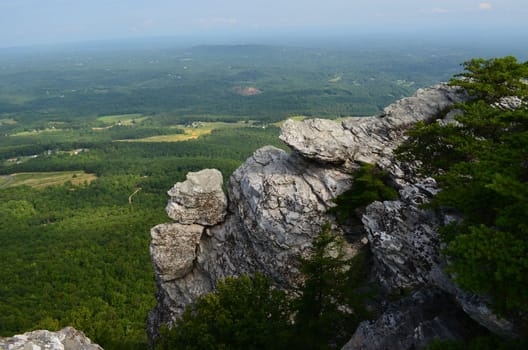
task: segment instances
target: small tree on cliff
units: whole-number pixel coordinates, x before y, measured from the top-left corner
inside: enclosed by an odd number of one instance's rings
[[[274,288],[270,279],[258,274],[254,276],[229,277],[219,282],[216,292],[200,297],[194,307],[189,306],[181,318],[177,321],[172,329],[163,329],[156,349],[301,349],[321,349],[340,348],[350,337],[359,321],[369,317],[363,302],[367,294],[359,289],[368,274],[364,260],[365,256],[362,252],[351,260],[344,258],[342,237],[330,234],[330,226],[326,225],[319,236],[315,238],[309,256],[299,260],[300,269],[306,279],[299,291],[299,297],[288,296],[285,292]]]
[[[314,239],[309,256],[305,258],[300,258],[300,270],[305,278],[299,297],[294,303],[295,314],[293,348],[314,349],[325,349],[340,348],[350,337],[361,320],[371,318],[365,307],[364,301],[368,295],[361,287],[368,276],[368,269],[365,263],[365,253],[360,253],[351,259],[346,259],[344,251],[344,240],[342,236],[335,235],[330,232],[330,225],[326,223],[319,236]]]
[[[157,343],[156,349],[170,350],[177,349],[194,349],[198,350],[217,349],[277,349],[286,348],[287,334],[289,330],[289,310],[286,293],[273,287],[271,280],[260,274],[256,274],[252,277],[244,275],[237,278],[229,277],[218,282],[216,293],[210,293],[199,298],[194,307],[188,306],[181,318],[177,320],[172,329],[163,328],[160,338]]]

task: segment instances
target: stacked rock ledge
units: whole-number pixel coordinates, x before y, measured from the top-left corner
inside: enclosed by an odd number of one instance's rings
[[[154,268],[158,290],[157,297],[160,302],[156,308],[149,314],[148,330],[149,334],[155,335],[161,323],[170,323],[184,311],[186,305],[191,303],[199,296],[211,290],[211,284],[202,278],[202,274],[196,268],[197,252],[206,228],[216,225],[224,221],[227,211],[227,198],[222,189],[223,179],[221,172],[215,169],[205,169],[198,172],[192,172],[188,173],[185,181],[176,184],[168,193],[170,197],[166,209],[167,214],[174,222],[157,225],[151,229],[151,236],[150,253]]]
[[[414,96],[403,99],[389,106],[378,116],[347,119],[341,123],[319,119],[299,121],[289,120],[282,125],[280,138],[294,151],[290,153],[270,146],[259,149],[231,175],[227,187],[229,207],[221,193],[221,179],[211,171],[189,174],[185,182],[177,184],[168,192],[171,197],[166,211],[177,223],[159,225],[152,229],[151,253],[158,281],[157,306],[149,315],[148,326],[149,339],[153,340],[162,324],[171,324],[183,311],[186,305],[194,303],[199,296],[212,291],[219,278],[260,272],[272,278],[277,285],[284,288],[295,287],[301,278],[295,264],[296,258],[305,253],[325,222],[333,222],[333,231],[346,232],[348,228],[339,226],[327,212],[336,197],[353,186],[353,172],[361,162],[375,164],[389,173],[401,196],[395,201],[375,202],[368,206],[362,219],[366,236],[358,237],[348,247],[352,252],[367,241],[374,258],[373,274],[386,290],[415,290],[411,296],[400,302],[387,302],[378,321],[362,323],[345,349],[375,349],[367,344],[400,344],[392,349],[421,348],[435,337],[462,337],[458,320],[461,311],[483,326],[498,334],[511,334],[513,324],[494,315],[487,306],[487,300],[461,291],[442,270],[445,262],[438,252],[438,226],[451,218],[422,209],[421,204],[426,203],[439,191],[434,180],[417,177],[410,167],[395,160],[392,153],[405,139],[405,131],[419,121],[434,120],[441,111],[467,99],[467,95],[459,90],[445,85],[438,85],[431,88],[418,90]],[[405,323],[395,331],[388,331],[395,323]],[[430,308],[431,303],[445,304],[446,308]]]

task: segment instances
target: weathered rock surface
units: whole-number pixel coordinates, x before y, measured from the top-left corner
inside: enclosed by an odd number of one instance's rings
[[[196,224],[188,225],[184,225],[176,223],[169,223],[155,226],[151,231],[151,240],[150,251],[155,270],[156,276],[164,282],[171,281],[184,276],[192,270],[194,261],[196,257],[196,252],[201,236],[204,231],[204,227]]]
[[[475,335],[475,327],[468,328],[469,319],[453,302],[448,295],[437,289],[422,289],[410,296],[390,305],[380,318],[373,322],[365,321],[361,323],[352,338],[342,349],[347,350],[398,350],[421,349],[435,339],[465,339]]]
[[[353,159],[355,154],[358,152],[358,148],[355,144],[350,142],[350,133],[340,125],[331,120],[319,119],[309,119],[301,121],[297,121],[290,119],[282,125],[280,138],[298,152],[304,157],[330,163],[341,164]]]
[[[222,174],[217,169],[205,169],[198,172],[191,172],[187,174],[187,180],[176,184],[168,193],[171,198],[166,208],[168,216],[177,222],[184,224],[190,224],[194,223],[211,226],[219,223],[223,221],[226,213],[227,199],[222,189],[223,179]]]
[[[347,165],[354,161],[370,163],[376,163],[380,157],[386,157],[391,156],[392,152],[404,139],[404,131],[417,122],[431,118],[439,112],[455,103],[465,99],[466,95],[462,94],[455,88],[444,85],[439,85],[426,89],[419,89],[414,96],[402,99],[385,108],[381,116],[349,118],[344,121],[340,125],[332,121],[324,120],[307,120],[301,121],[289,120],[283,124],[280,138],[294,150],[306,158],[328,163]]]
[[[432,267],[430,275],[432,284],[453,296],[465,313],[479,324],[496,334],[507,337],[517,337],[518,333],[515,324],[509,320],[500,317],[489,308],[490,300],[482,296],[475,295],[464,291],[457,286],[449,276],[445,273],[444,268],[445,262]]]
[[[420,209],[420,205],[429,201],[428,199],[435,191],[435,181],[430,178],[424,182],[403,187],[400,191],[400,200],[395,201],[375,202],[368,206],[362,220],[364,224],[377,267],[377,278],[386,289],[408,289],[427,285],[430,281],[430,274],[432,267],[439,264],[441,260],[438,251],[439,240],[437,230],[439,224],[437,216],[431,211]]]
[[[289,153],[274,147],[264,147],[253,154],[231,177],[228,184],[229,213],[224,222],[211,227],[173,223],[158,225],[152,229],[151,256],[155,267],[158,286],[158,306],[149,314],[148,329],[149,335],[153,340],[161,323],[170,323],[185,310],[185,306],[195,301],[197,297],[213,290],[217,280],[227,276],[259,271],[273,278],[277,284],[287,287],[297,284],[298,274],[295,264],[295,257],[305,251],[324,223],[332,218],[325,213],[333,205],[332,200],[351,186],[351,180],[349,175],[333,168],[306,160],[293,153]],[[182,202],[178,196],[183,191],[171,191],[171,202]],[[193,219],[195,223],[203,222],[199,216]],[[182,210],[180,217],[190,217]],[[182,184],[176,184],[174,188],[182,188]],[[201,228],[206,233],[201,235]]]
[[[468,97],[453,88],[441,85],[429,89],[420,89],[415,96],[403,99],[386,108],[381,116],[348,119],[339,124],[326,120],[287,121],[282,128],[281,137],[295,152],[289,153],[273,147],[265,147],[258,150],[230,177],[227,187],[229,201],[226,215],[222,193],[205,191],[212,175],[201,176],[189,175],[187,181],[176,185],[169,193],[171,197],[167,211],[176,223],[160,225],[153,229],[152,259],[158,276],[157,307],[149,314],[148,331],[151,341],[155,337],[161,324],[171,324],[198,296],[213,290],[219,278],[259,271],[273,278],[276,284],[286,288],[294,286],[300,277],[295,265],[296,256],[305,252],[325,221],[334,220],[325,212],[335,204],[331,201],[353,185],[352,173],[358,166],[358,162],[374,163],[389,172],[401,196],[397,201],[375,202],[367,208],[363,221],[375,262],[374,270],[378,279],[387,290],[434,289],[413,295],[411,299],[389,307],[379,321],[362,325],[346,349],[382,349],[393,342],[402,348],[420,347],[435,336],[459,337],[454,319],[429,309],[429,303],[444,303],[447,310],[465,310],[471,317],[490,329],[511,330],[511,324],[497,318],[485,306],[487,301],[462,293],[442,270],[443,261],[438,252],[438,225],[448,219],[419,207],[439,191],[434,180],[417,178],[410,167],[394,160],[392,153],[405,139],[404,132],[418,121],[433,119],[438,112]],[[363,347],[366,341],[378,336],[380,347]],[[389,328],[401,323],[400,327],[392,333]],[[333,229],[347,231],[335,224]]]
[[[474,320],[494,333],[506,336],[515,336],[515,328],[513,323],[494,314],[489,307],[489,302],[486,298],[465,292],[458,287],[444,271],[445,262],[439,253],[439,243],[438,228],[441,224],[457,219],[448,216],[421,209],[420,205],[427,203],[439,190],[434,179],[428,178],[416,183],[403,186],[400,191],[400,199],[395,201],[375,202],[368,206],[362,219],[374,258],[376,275],[379,282],[388,290],[405,290],[421,288],[436,287],[451,295],[464,311]]]
[[[11,350],[39,350],[43,349],[50,350],[103,350],[100,346],[92,343],[90,339],[85,336],[82,332],[70,327],[68,327],[56,332],[52,332],[45,330],[38,330],[7,338],[0,338],[0,349]]]
[[[294,154],[290,154],[273,147],[264,147],[256,152],[244,165],[237,169],[230,179],[229,187],[230,209],[242,222],[258,270],[266,271],[279,282],[287,285],[295,279],[295,267],[290,260],[308,247],[314,237],[318,234],[323,223],[332,219],[325,213],[332,205],[332,200],[351,186],[350,176],[331,168],[327,168],[305,160]]]

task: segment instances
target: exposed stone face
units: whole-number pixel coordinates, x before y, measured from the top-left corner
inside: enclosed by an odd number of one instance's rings
[[[294,154],[290,154],[273,147],[264,147],[253,154],[230,178],[228,190],[230,201],[230,211],[240,219],[254,260],[253,265],[259,268],[254,271],[265,271],[282,285],[291,285],[296,279],[297,271],[294,262],[294,257],[303,252],[311,243],[325,222],[333,219],[326,214],[327,209],[335,204],[330,201],[350,187],[350,176],[339,171],[303,159]]]
[[[493,312],[490,308],[490,300],[482,296],[475,295],[464,291],[457,286],[444,270],[445,261],[440,264],[436,265],[431,269],[430,276],[432,284],[453,296],[465,313],[479,324],[496,334],[506,337],[517,337],[518,334],[514,323],[509,320],[500,317]]]
[[[196,252],[201,236],[204,231],[204,227],[196,224],[188,225],[184,225],[176,223],[159,224],[151,229],[151,239],[150,252],[157,277],[164,282],[171,281],[184,276],[192,270],[194,261],[196,257]]]
[[[367,207],[362,220],[365,227],[376,266],[376,278],[387,290],[402,289],[415,289],[431,287],[436,287],[451,295],[468,316],[484,327],[497,334],[510,337],[516,334],[514,324],[507,319],[501,318],[491,311],[488,299],[464,291],[458,287],[446,273],[444,269],[446,263],[439,253],[439,240],[438,229],[441,224],[458,219],[419,208],[423,204],[428,203],[439,190],[434,179],[428,178],[416,183],[405,185],[400,191],[400,199],[395,201],[375,202]]]
[[[308,119],[301,122],[290,119],[283,124],[281,128],[281,139],[305,157],[325,162],[340,164],[354,158],[354,154],[358,151],[356,145],[350,142],[350,134],[343,127],[331,120],[319,119]]]
[[[10,338],[0,338],[0,349],[11,350],[38,350],[42,349],[53,350],[103,350],[99,345],[91,343],[90,339],[85,336],[82,332],[70,327],[67,327],[57,332],[52,332],[45,330],[39,330],[25,333],[20,335],[16,335]]]
[[[342,350],[399,350],[422,349],[434,339],[464,339],[473,336],[474,329],[467,329],[468,318],[452,301],[448,295],[437,289],[422,289],[410,296],[390,305],[380,318],[373,322],[366,321],[362,322],[349,342],[343,346]]]
[[[168,195],[172,197],[166,212],[178,223],[160,225],[153,229],[152,255],[158,281],[157,306],[149,315],[148,328],[150,340],[154,339],[162,323],[170,324],[199,296],[212,291],[219,278],[259,271],[272,278],[278,286],[288,288],[296,285],[301,277],[295,263],[297,255],[305,253],[325,222],[334,220],[325,212],[335,204],[331,201],[353,185],[353,172],[360,162],[374,163],[390,173],[400,195],[397,201],[376,202],[367,207],[363,221],[375,262],[374,270],[376,277],[386,289],[435,289],[413,295],[411,299],[389,307],[379,321],[362,325],[346,349],[381,349],[392,342],[406,349],[413,345],[419,348],[435,336],[460,337],[452,318],[430,311],[428,303],[444,303],[446,309],[465,310],[474,320],[494,331],[511,332],[511,324],[495,317],[486,306],[486,300],[464,293],[456,287],[442,269],[444,262],[438,253],[438,226],[449,219],[421,208],[421,204],[428,202],[439,190],[434,179],[417,178],[411,165],[396,162],[391,154],[405,139],[405,131],[418,121],[433,119],[438,112],[468,97],[453,88],[440,85],[429,89],[420,89],[415,96],[403,99],[386,108],[381,116],[348,119],[340,123],[324,120],[288,121],[283,126],[280,137],[294,150],[291,154],[270,146],[259,149],[230,177],[227,187],[229,201],[227,215],[223,198],[219,192],[221,180],[208,180],[217,175],[190,174],[186,182],[175,185]],[[379,347],[365,347],[366,340],[380,336]],[[390,326],[403,324],[392,333]],[[334,224],[335,231],[347,229]],[[216,190],[208,191],[213,182]]]
[[[158,289],[157,297],[158,305],[149,315],[148,330],[151,340],[162,323],[170,323],[184,311],[186,305],[194,302],[197,297],[213,290],[218,279],[228,276],[259,271],[273,278],[278,285],[289,288],[298,282],[299,274],[296,265],[296,257],[307,249],[326,221],[333,219],[325,213],[333,204],[332,200],[351,186],[350,176],[339,170],[306,160],[293,153],[289,154],[282,150],[272,147],[264,147],[253,154],[231,177],[228,184],[229,214],[222,223],[209,227],[198,226],[195,232],[184,232],[194,226],[177,223],[159,225],[152,229],[152,259],[157,273]],[[171,201],[180,201],[175,190]],[[206,232],[200,235],[200,227]],[[196,249],[191,248],[197,242]],[[177,183],[174,188],[181,188]]]
[[[414,96],[402,99],[385,108],[381,116],[348,118],[339,125],[332,121],[318,119],[300,121],[288,120],[281,129],[281,139],[293,149],[304,157],[326,163],[350,165],[354,161],[370,163],[376,163],[380,158],[390,156],[392,152],[404,139],[404,131],[408,129],[418,121],[430,119],[440,111],[453,104],[464,100],[467,96],[461,93],[455,88],[444,85],[439,85],[426,89],[419,89]]]
[[[441,261],[438,251],[439,242],[437,228],[439,224],[438,219],[434,213],[418,207],[428,201],[427,197],[431,195],[424,184],[407,185],[400,190],[400,200],[395,201],[375,202],[368,206],[362,220],[377,264],[377,278],[388,289],[405,289],[423,286],[429,284],[431,268]],[[434,183],[434,179],[428,179],[429,187]]]
[[[226,215],[227,199],[222,189],[223,179],[221,173],[215,169],[206,169],[201,171],[188,173],[186,181],[176,184],[168,193],[171,197],[166,209],[169,217],[178,222],[162,224],[158,225],[151,229],[151,241],[150,250],[156,276],[158,291],[156,295],[159,304],[148,314],[147,331],[152,343],[162,323],[171,324],[176,318],[182,314],[186,306],[193,303],[197,297],[211,291],[214,285],[208,273],[203,271],[199,266],[198,257],[202,240],[207,227],[219,224],[223,221]]]
[[[171,198],[166,208],[168,216],[177,222],[184,224],[191,224],[193,223],[210,226],[217,224],[223,221],[226,213],[227,199],[222,189],[223,179],[222,174],[217,169],[205,169],[198,172],[188,172],[186,181],[176,184],[168,193]]]

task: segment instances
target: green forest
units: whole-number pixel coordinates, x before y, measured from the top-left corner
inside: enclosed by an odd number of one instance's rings
[[[444,81],[460,70],[459,64],[475,53],[468,50],[431,47],[386,49],[366,46],[350,48],[311,48],[239,45],[222,46],[139,48],[59,48],[31,51],[7,51],[0,56],[0,336],[8,336],[35,329],[58,329],[68,324],[84,331],[92,340],[107,349],[143,349],[147,347],[145,328],[146,315],[154,305],[155,282],[149,255],[149,231],[152,226],[170,220],[165,216],[166,192],[176,182],[183,180],[187,172],[208,168],[219,168],[226,179],[256,149],[267,144],[285,148],[278,138],[280,121],[293,116],[314,116],[331,118],[377,114],[388,104],[422,87]],[[311,325],[305,322],[307,328],[295,330],[308,335]],[[268,287],[264,279],[259,286]]]

